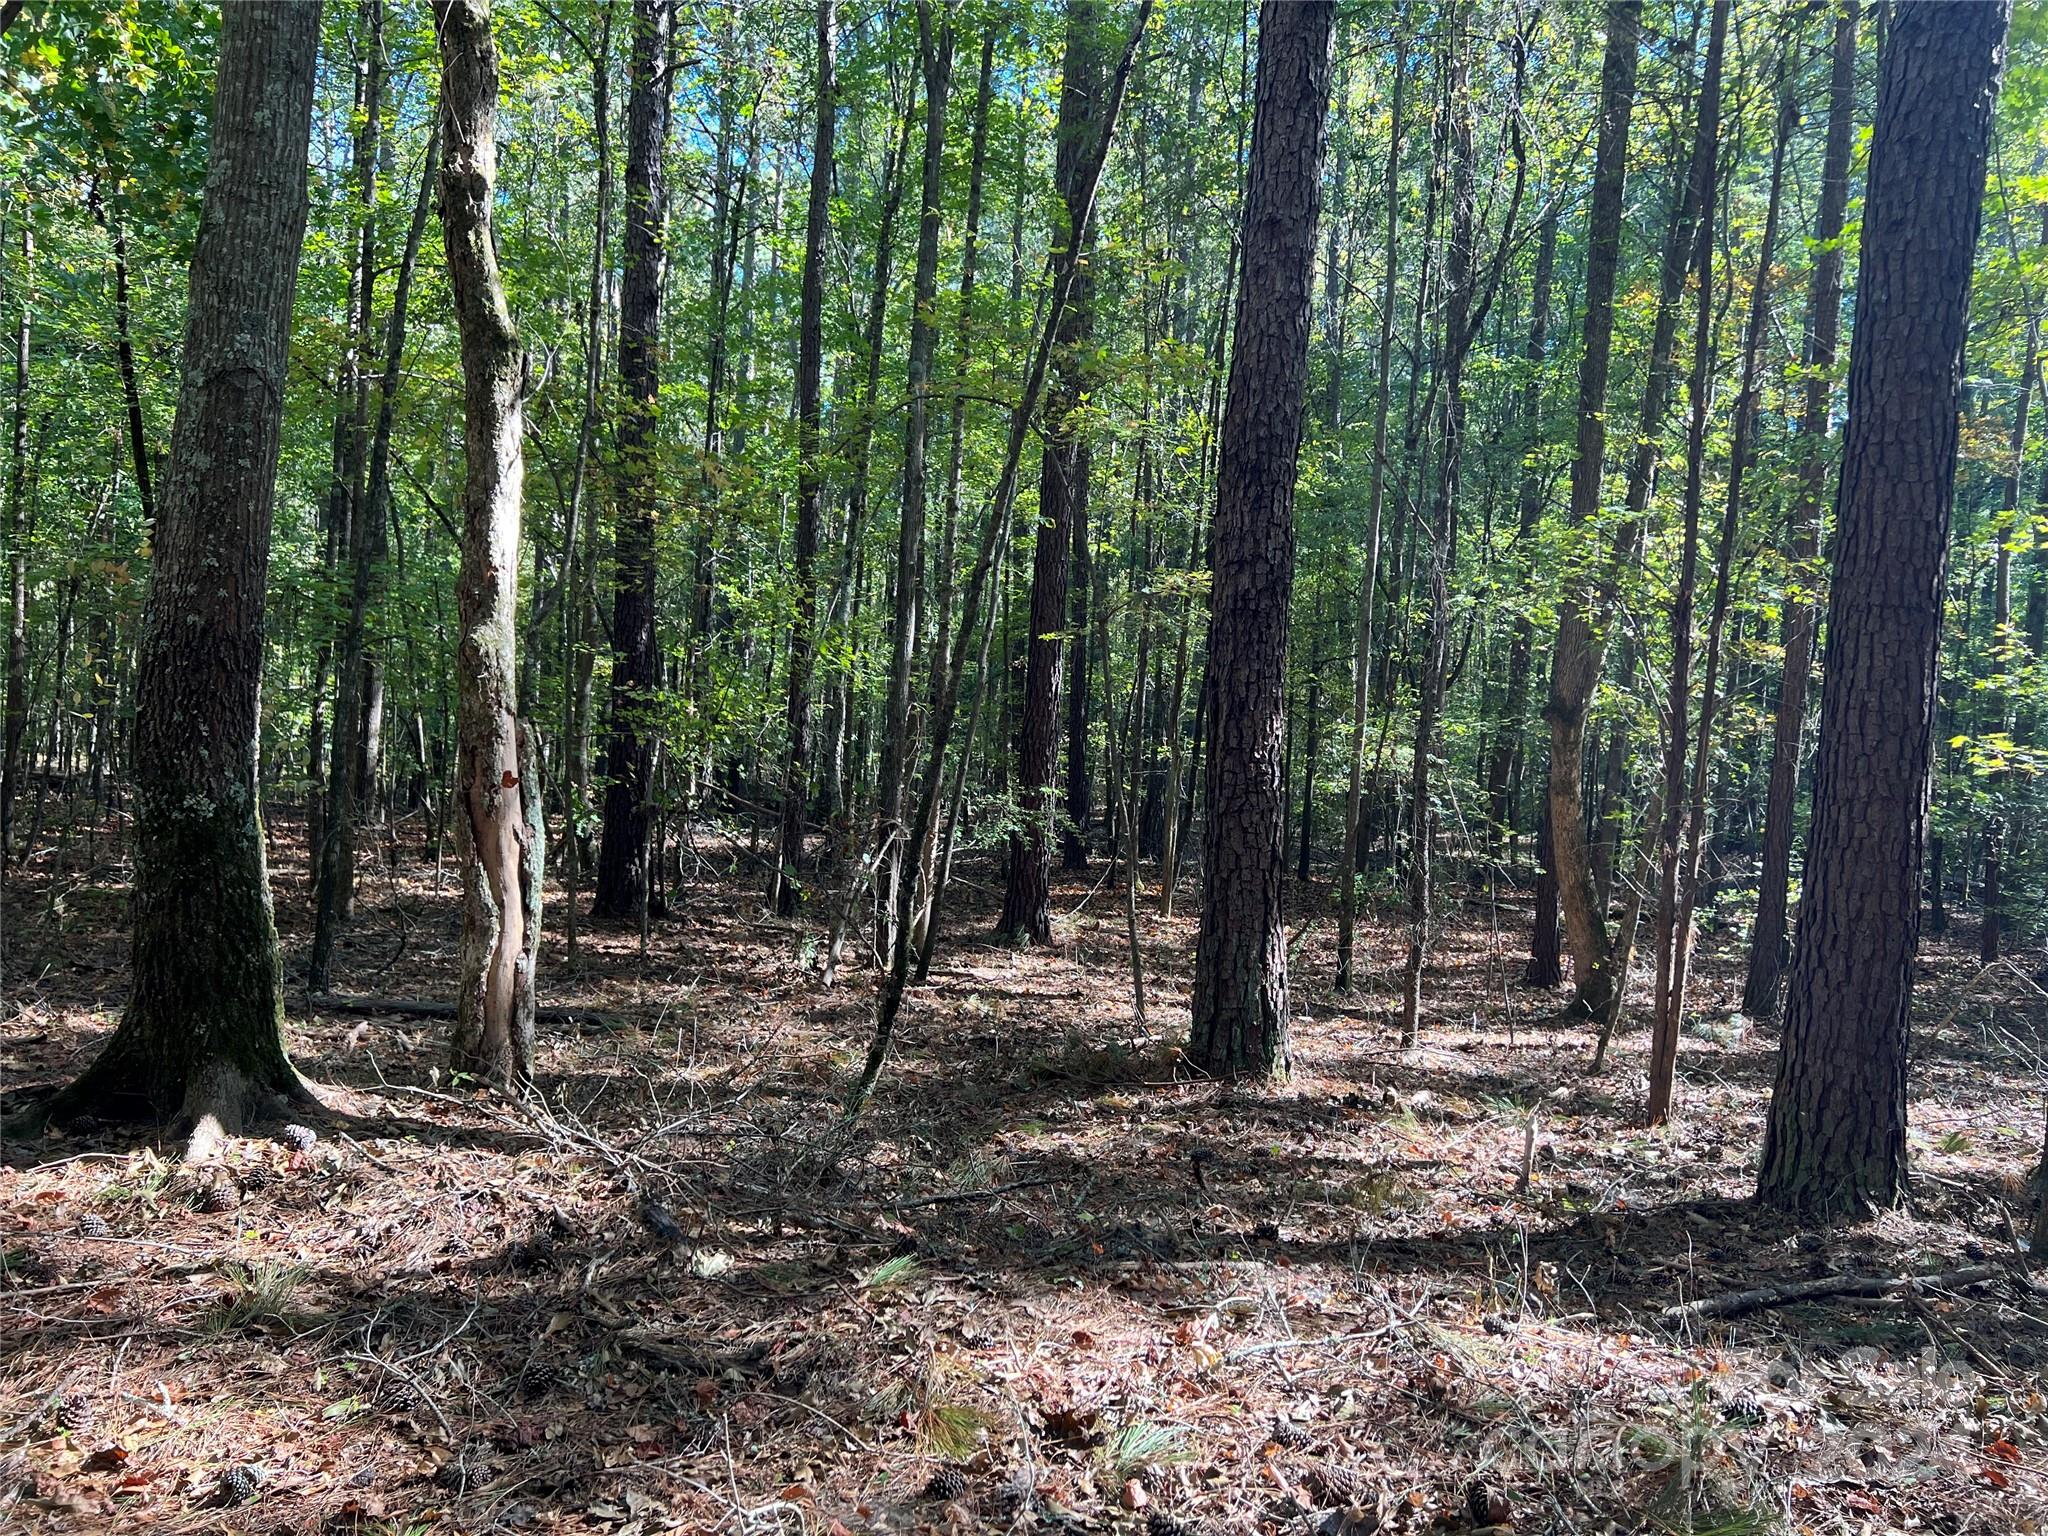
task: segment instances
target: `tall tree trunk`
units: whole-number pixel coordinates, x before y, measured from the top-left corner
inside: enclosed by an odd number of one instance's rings
[[[1530,321],[1525,357],[1528,367],[1521,403],[1523,470],[1519,488],[1516,545],[1519,569],[1525,581],[1534,574],[1533,547],[1544,504],[1544,477],[1539,455],[1542,446],[1542,373],[1547,355],[1548,324],[1554,268],[1558,219],[1554,211],[1542,223],[1532,290]],[[1488,845],[1496,856],[1513,820],[1512,789],[1515,764],[1520,754],[1534,634],[1534,623],[1526,612],[1517,615],[1510,639],[1502,704],[1487,775]]]
[[[1998,730],[2012,738],[2019,726],[2014,714],[2010,679],[2021,636],[2014,630],[2012,595],[2013,552],[2021,537],[2020,500],[2033,394],[2038,384],[2042,325],[2038,314],[2030,318],[2008,446],[2009,467],[2002,479],[2000,512],[1993,525],[1995,540],[1991,620],[1992,652],[1999,682],[1992,701],[1998,712]],[[2003,943],[2004,913],[2003,866],[2008,838],[2012,771],[2002,767],[1990,776],[1991,814],[1983,828],[1983,856],[1980,879],[1980,960],[1987,964],[1999,959]]]
[[[1958,7],[1915,0],[1892,7],[1871,145],[1825,655],[1819,742],[1801,918],[1759,1178],[1764,1203],[1819,1215],[1892,1204],[1905,1192],[1907,1052],[1946,560],[1958,444],[1961,367],[1987,154],[2009,13],[2006,1]]]
[[[941,540],[936,563],[937,597],[931,644],[929,695],[937,697],[950,670],[956,591],[955,575],[968,409],[966,386],[979,249],[996,36],[984,34],[978,77],[971,142],[968,199],[963,239],[955,341],[955,386],[950,408],[948,457]],[[912,940],[918,957],[920,982],[928,975],[934,926],[950,875],[954,840],[986,689],[985,654],[990,629],[985,622],[977,653],[977,686],[937,847],[924,850],[923,895]],[[997,606],[991,602],[986,619],[992,623]],[[1000,568],[993,578],[1001,584]]]
[[[1832,429],[1833,374],[1838,354],[1844,271],[1842,240],[1846,214],[1854,123],[1859,0],[1839,0],[1834,27],[1828,117],[1802,364],[1805,383],[1800,428],[1802,455],[1787,548],[1792,586],[1783,617],[1783,665],[1775,714],[1756,918],[1749,951],[1743,999],[1744,1012],[1760,1020],[1777,1015],[1785,965],[1790,955],[1787,915],[1801,747],[1811,675],[1817,606],[1822,509],[1829,466],[1826,448]]]
[[[1702,676],[1701,701],[1690,796],[1683,814],[1684,846],[1668,891],[1660,885],[1659,937],[1659,986],[1655,1001],[1647,1116],[1654,1125],[1669,1117],[1689,976],[1695,903],[1704,840],[1721,660],[1745,472],[1752,453],[1758,402],[1756,397],[1781,200],[1786,151],[1796,119],[1796,105],[1785,80],[1788,56],[1780,52],[1780,108],[1773,153],[1768,202],[1744,343]],[[1702,105],[1702,120],[1719,113],[1720,36],[1710,42],[1707,92]],[[1679,668],[1675,664],[1671,739],[1683,765],[1689,699],[1677,691]],[[1711,218],[1702,220],[1703,245],[1698,278],[1703,295],[1711,290]],[[1698,501],[1689,460],[1687,543],[1696,543]],[[1704,386],[1696,402],[1694,447],[1705,458]],[[1674,645],[1690,646],[1689,613],[1682,638],[1674,616]],[[1713,346],[1711,321],[1704,321],[1710,354]]]
[[[1367,537],[1360,578],[1354,647],[1350,758],[1340,883],[1335,985],[1339,994],[1349,994],[1353,987],[1358,868],[1360,864],[1367,725],[1371,691],[1375,617],[1386,484],[1386,458],[1392,359],[1399,287],[1399,181],[1405,129],[1405,96],[1408,84],[1408,44],[1404,34],[1397,38],[1398,61],[1392,89],[1390,138],[1383,190],[1386,212]]]
[[[21,231],[21,269],[13,362],[11,440],[7,485],[7,524],[9,623],[5,665],[5,703],[0,718],[0,878],[5,876],[12,846],[12,809],[18,794],[22,767],[22,746],[28,718],[27,625],[29,533],[25,502],[28,449],[28,414],[33,296],[34,246],[33,230],[25,219]],[[4,935],[0,935],[0,956],[4,956]]]
[[[496,176],[495,128],[499,83],[489,0],[435,0],[433,10],[442,63],[441,119],[445,150],[440,182],[444,241],[462,352],[465,434],[456,660],[458,696],[457,841],[463,864],[464,904],[452,1066],[504,1088],[525,1082],[531,1073],[544,840],[539,762],[516,710],[516,623],[523,487],[523,355],[506,303],[492,238],[491,215]]]
[[[1038,408],[1055,335],[1072,289],[1077,263],[1073,246],[1049,252],[1050,298],[1017,406],[1013,410],[1003,459],[978,548],[963,592],[960,628],[945,683],[931,705],[929,740],[916,813],[906,842],[921,848],[933,831],[939,809],[947,752],[956,715],[969,640],[980,621],[981,607],[993,573],[999,570],[1012,524],[1022,453]],[[906,879],[897,885],[888,962],[878,989],[874,1029],[864,1066],[845,1103],[848,1116],[856,1115],[870,1099],[888,1056],[910,974],[913,885]],[[1092,212],[1103,166],[1134,61],[1152,12],[1152,0],[1141,0],[1132,32],[1110,87],[1103,132],[1084,179],[1083,213]]]
[[[350,595],[335,653],[335,706],[327,779],[328,799],[321,842],[308,853],[315,861],[315,925],[308,970],[308,989],[317,994],[329,992],[332,953],[339,925],[351,917],[355,873],[356,769],[366,704],[365,629],[377,568],[386,547],[384,529],[372,530],[366,491],[358,483],[350,489],[355,512],[350,521]],[[349,431],[353,442],[351,470],[360,469],[369,375],[366,356],[371,344],[377,252],[376,196],[384,69],[383,0],[363,0],[362,119],[354,149],[360,216],[352,353],[355,360]]]
[[[1449,664],[1449,577],[1452,564],[1467,412],[1464,390],[1464,362],[1473,331],[1475,208],[1473,141],[1465,13],[1459,0],[1452,0],[1446,35],[1446,128],[1450,161],[1447,190],[1451,208],[1446,243],[1437,481],[1430,522],[1424,536],[1422,582],[1425,611],[1419,668],[1417,713],[1410,776],[1410,833],[1408,879],[1410,938],[1403,975],[1402,1043],[1413,1044],[1419,1031],[1422,986],[1433,906],[1433,850],[1436,822],[1431,766],[1438,719],[1446,693]]]
[[[284,403],[292,303],[306,221],[308,149],[319,30],[318,5],[230,6],[222,12],[204,204],[192,259],[180,398],[156,529],[137,687],[132,979],[129,1003],[114,1035],[93,1065],[50,1106],[49,1114],[169,1120],[195,1128],[195,1147],[306,1090],[284,1053],[280,967],[257,792],[258,721],[269,541]]]
[[[595,223],[584,319],[583,400],[564,529],[561,614],[563,680],[561,769],[564,834],[562,839],[566,960],[573,968],[579,953],[579,886],[585,849],[582,820],[591,802],[589,709],[593,654],[585,637],[595,624],[595,510],[585,513],[599,421],[609,309],[609,237],[612,182],[611,127],[611,45],[615,0],[605,0],[595,45],[588,48],[592,87],[591,110],[596,164]]]
[[[132,336],[132,308],[130,274],[122,189],[117,179],[106,201],[107,222],[113,246],[116,293],[116,359],[123,392],[127,438],[139,504],[146,527],[155,525],[156,507],[148,440],[144,422]]]
[[[1641,19],[1641,0],[1610,0],[1587,247],[1586,301],[1569,518],[1574,537],[1589,540],[1600,503],[1606,444],[1606,405],[1630,123],[1634,104]],[[1548,824],[1551,856],[1573,964],[1576,1009],[1598,1014],[1614,990],[1605,917],[1597,908],[1582,809],[1583,760],[1587,717],[1600,669],[1585,578],[1574,574],[1564,583],[1545,719],[1549,725]]]
[[[924,626],[925,537],[931,377],[937,334],[935,313],[944,184],[944,149],[954,47],[953,21],[960,0],[939,0],[943,12],[935,19],[931,0],[918,0],[919,41],[926,97],[921,213],[912,291],[912,313],[906,369],[907,402],[895,572],[886,730],[882,745],[877,846],[885,925],[901,907],[898,887],[917,882],[923,847],[906,842],[905,815],[910,763],[914,760],[913,676],[917,649]],[[884,931],[885,949],[893,947],[894,933]]]
[[[612,626],[613,662],[609,700],[610,737],[593,915],[616,920],[638,916],[652,900],[646,861],[660,659],[656,634],[657,563],[655,530],[659,401],[660,311],[665,255],[666,194],[663,162],[670,124],[672,83],[668,69],[674,8],[663,0],[633,0],[624,214],[624,257],[620,307],[620,406],[616,432],[617,567]]]
[[[815,568],[823,512],[824,472],[820,444],[824,269],[827,257],[836,121],[836,0],[819,0],[816,17],[817,52],[813,147],[800,304],[796,399],[798,434],[797,520],[794,541],[795,620],[789,641],[785,749],[778,856],[772,898],[777,913],[793,916],[799,902],[804,848],[804,813],[808,795],[808,737],[810,725],[813,636],[816,609]]]
[[[1292,1070],[1283,906],[1286,785],[1278,778],[1294,552],[1293,506],[1312,323],[1312,285],[1331,79],[1335,8],[1328,0],[1265,0],[1260,15],[1255,111],[1242,230],[1243,275],[1219,463],[1209,650],[1213,710],[1202,917],[1198,940],[1188,1056],[1195,1067],[1215,1075],[1277,1076]]]
[[[1070,601],[1070,585],[1088,578],[1072,557],[1086,546],[1085,520],[1090,460],[1086,435],[1071,423],[1085,383],[1079,351],[1092,332],[1091,279],[1079,268],[1055,344],[1039,485],[1039,517],[1034,549],[1023,709],[1018,733],[1017,780],[1023,826],[1009,834],[1005,896],[997,931],[1014,941],[1045,945],[1051,938],[1049,896],[1052,793],[1062,688],[1068,680],[1067,627],[1076,614],[1085,618],[1086,597]],[[1068,9],[1056,162],[1060,212],[1051,238],[1056,249],[1073,248],[1082,263],[1093,231],[1078,224],[1082,179],[1100,138],[1105,65],[1101,47],[1103,17],[1095,0],[1076,0]],[[1077,759],[1083,806],[1086,799],[1086,703],[1079,710],[1080,751],[1074,751],[1074,712],[1069,710],[1068,812],[1073,815]],[[1073,644],[1071,688],[1086,695],[1085,643],[1076,629]]]

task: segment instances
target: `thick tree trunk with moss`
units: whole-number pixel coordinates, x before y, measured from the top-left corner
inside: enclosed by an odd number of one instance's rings
[[[1265,0],[1260,14],[1255,110],[1242,229],[1243,281],[1221,437],[1210,624],[1211,763],[1204,835],[1205,871],[1188,1055],[1195,1067],[1215,1075],[1272,1076],[1291,1070],[1288,982],[1282,908],[1286,798],[1281,742],[1294,550],[1293,508],[1311,331],[1311,294],[1331,79],[1335,6],[1327,0]]]
[[[504,1087],[523,1082],[531,1073],[544,837],[539,763],[516,711],[516,621],[523,485],[523,354],[507,307],[491,235],[498,73],[488,0],[435,0],[434,17],[442,61],[441,112],[444,153],[441,180],[444,243],[460,338],[464,384],[465,462],[458,583],[456,829],[465,885],[456,1020],[450,1064]]]
[[[1893,7],[1871,144],[1827,632],[1819,743],[1800,923],[1759,1179],[1760,1200],[1817,1216],[1891,1205],[1905,1193],[1907,1056],[1948,541],[1958,447],[1961,368],[1988,147],[2009,12],[2004,0],[1960,7],[1919,0]]]
[[[284,1052],[278,948],[259,813],[256,770],[266,582],[293,297],[306,219],[309,128],[319,30],[318,5],[228,6],[222,16],[206,190],[191,267],[180,398],[156,526],[137,682],[132,991],[118,1030],[96,1062],[50,1108],[55,1117],[84,1113],[227,1129],[307,1093]]]
[[[1608,10],[1594,176],[1587,240],[1587,277],[1575,455],[1571,472],[1570,527],[1576,536],[1587,538],[1599,507],[1605,460],[1606,411],[1629,130],[1634,105],[1641,12],[1640,0],[1611,0]],[[1587,717],[1601,665],[1583,576],[1571,578],[1562,596],[1549,695],[1544,711],[1551,735],[1547,786],[1551,860],[1574,968],[1577,1008],[1598,1013],[1614,990],[1608,933],[1596,896],[1582,813],[1583,759]]]
[[[1758,914],[1752,932],[1743,999],[1744,1011],[1757,1019],[1775,1017],[1787,958],[1789,887],[1800,755],[1812,669],[1822,507],[1829,465],[1826,447],[1832,429],[1833,373],[1838,353],[1844,270],[1842,246],[1854,129],[1858,2],[1845,0],[1835,22],[1828,119],[1804,349],[1804,391],[1800,431],[1803,453],[1787,551],[1799,590],[1787,601],[1783,626],[1783,663],[1776,707],[1759,882]]]

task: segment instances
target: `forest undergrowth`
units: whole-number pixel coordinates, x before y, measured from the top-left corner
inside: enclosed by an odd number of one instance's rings
[[[1400,916],[1373,917],[1356,997],[1335,1000],[1324,884],[1292,910],[1295,1077],[1274,1091],[1192,1081],[1173,1042],[1185,1038],[1195,916],[1142,911],[1149,1031],[1133,1034],[1121,897],[1094,871],[1055,888],[1056,945],[1017,951],[989,941],[999,894],[974,858],[929,985],[912,990],[881,1093],[850,1129],[838,1107],[868,1043],[872,972],[817,984],[818,923],[765,918],[746,841],[699,828],[697,879],[641,955],[637,925],[586,925],[574,969],[548,933],[535,1094],[520,1104],[447,1080],[443,1022],[386,1012],[312,1011],[288,991],[292,1051],[338,1113],[229,1140],[217,1163],[184,1165],[178,1145],[95,1124],[7,1146],[0,1191],[0,1528],[36,1531],[608,1532],[1369,1531],[2023,1532],[2048,1522],[2048,1297],[2012,1259],[2039,1140],[2040,1019],[2017,972],[1985,973],[1963,928],[1924,948],[1912,1082],[1914,1206],[1808,1231],[1749,1206],[1776,1037],[1740,1019],[1741,942],[1707,927],[1672,1124],[1639,1131],[1644,1035],[1626,1033],[1605,1076],[1588,1076],[1589,1033],[1555,1016],[1564,995],[1520,985],[1526,893],[1468,883],[1447,919],[1420,1047],[1398,1049]],[[107,840],[74,836],[16,873],[7,918],[14,971],[0,1080],[9,1108],[88,1062],[123,1002],[127,872]],[[352,997],[445,998],[456,974],[456,870],[421,859],[416,827],[381,846],[334,969]],[[287,967],[301,968],[311,926],[301,826],[270,827]],[[1873,1294],[1712,1314],[1734,1292],[1857,1276]]]

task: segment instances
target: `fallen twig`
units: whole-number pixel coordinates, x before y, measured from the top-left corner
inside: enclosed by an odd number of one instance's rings
[[[2006,1276],[2010,1268],[2001,1264],[1981,1264],[1934,1275],[1834,1275],[1806,1281],[1788,1282],[1710,1297],[1666,1307],[1659,1316],[1666,1322],[1741,1316],[1758,1311],[1820,1299],[1845,1298],[1880,1299],[1918,1295],[1928,1291],[1962,1289]]]

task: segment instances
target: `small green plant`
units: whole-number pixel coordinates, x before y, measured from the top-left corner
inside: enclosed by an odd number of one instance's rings
[[[1971,1139],[1967,1131],[1958,1129],[1947,1132],[1937,1142],[1937,1148],[1941,1153],[1953,1155],[1967,1152],[1972,1146]]]

